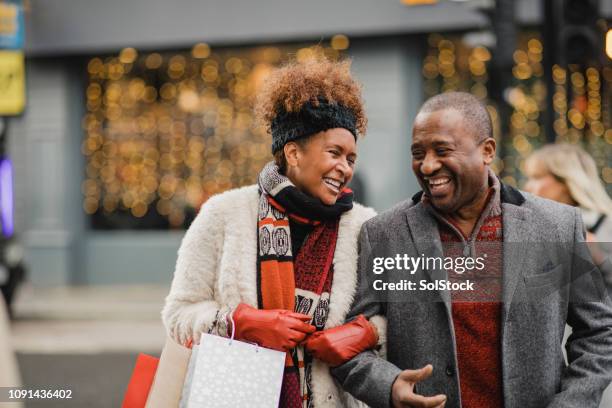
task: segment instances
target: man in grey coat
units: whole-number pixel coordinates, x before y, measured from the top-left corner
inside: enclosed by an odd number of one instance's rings
[[[425,103],[414,121],[412,150],[413,170],[423,190],[413,198],[366,222],[361,230],[359,265],[360,283],[350,315],[384,315],[387,319],[387,360],[372,351],[362,353],[331,372],[347,391],[373,407],[443,407],[484,408],[597,407],[603,391],[612,379],[612,303],[605,291],[601,274],[594,268],[584,241],[584,229],[578,209],[532,196],[501,183],[489,168],[495,156],[496,146],[486,108],[474,97],[465,93],[449,93],[436,96]],[[560,349],[566,323],[574,329],[567,343],[567,364]]]

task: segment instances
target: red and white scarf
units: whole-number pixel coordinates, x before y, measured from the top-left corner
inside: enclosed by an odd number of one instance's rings
[[[261,172],[259,178],[260,194],[258,218],[258,258],[257,262],[258,300],[260,309],[287,309],[312,316],[312,323],[318,330],[322,330],[327,319],[333,273],[333,258],[338,232],[340,215],[352,208],[352,192],[346,189],[334,206],[328,206],[298,190],[289,179],[278,172],[278,167],[273,163],[268,163]],[[300,408],[313,406],[310,396],[310,368],[311,358],[304,351],[301,345],[287,354],[280,406],[284,408]],[[293,254],[290,227],[290,221],[313,226],[297,254]]]

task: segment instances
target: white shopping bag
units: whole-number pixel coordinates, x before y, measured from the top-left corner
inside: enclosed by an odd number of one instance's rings
[[[279,401],[284,369],[286,353],[265,348],[252,344],[235,340],[233,331],[231,339],[203,333],[199,344],[193,347],[180,405],[181,408],[229,408],[242,407],[265,408],[277,408]]]

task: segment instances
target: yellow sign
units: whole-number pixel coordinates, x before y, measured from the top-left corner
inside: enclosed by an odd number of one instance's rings
[[[24,55],[22,51],[0,50],[0,115],[17,115],[22,113],[25,107],[25,72]]]

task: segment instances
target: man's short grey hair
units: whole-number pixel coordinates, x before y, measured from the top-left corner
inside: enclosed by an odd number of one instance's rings
[[[418,113],[428,113],[448,109],[452,109],[458,111],[464,119],[466,124],[473,129],[476,141],[480,142],[489,137],[493,137],[491,118],[484,104],[472,94],[464,92],[450,92],[437,95],[430,98],[425,102]]]

